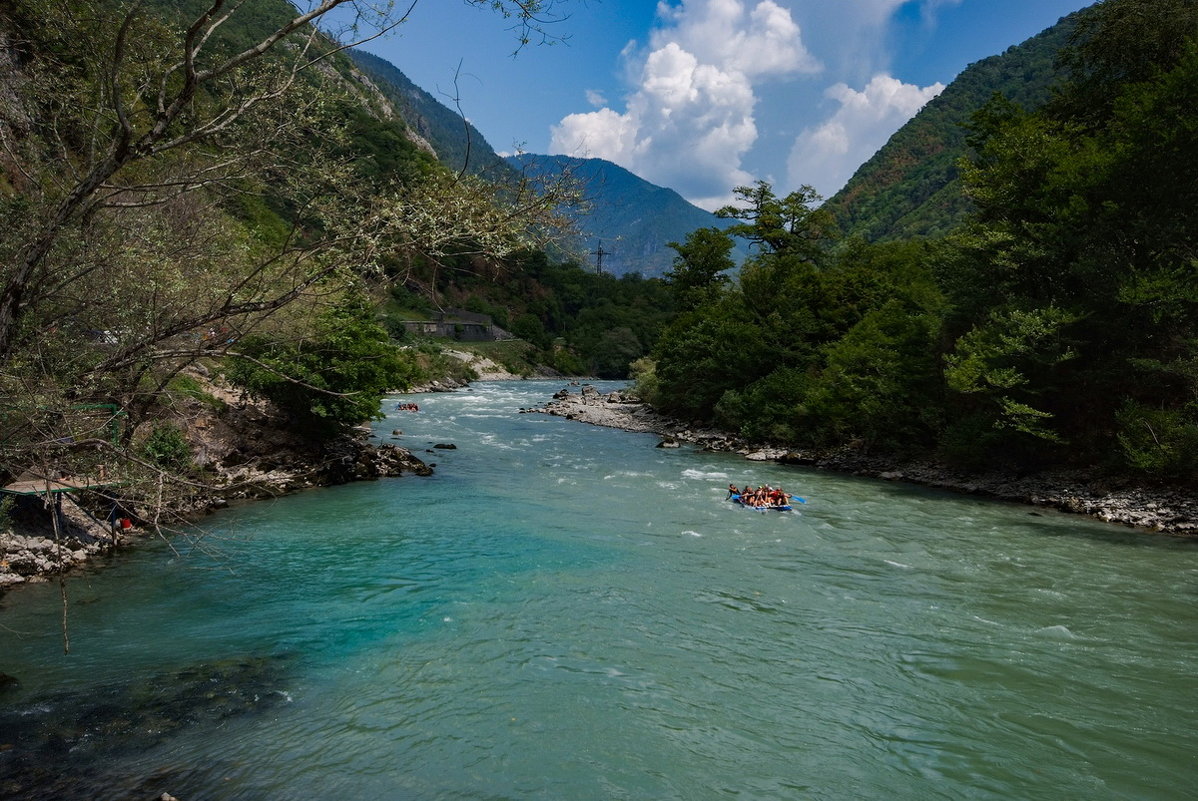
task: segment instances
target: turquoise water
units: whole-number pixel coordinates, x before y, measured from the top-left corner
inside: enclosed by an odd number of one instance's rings
[[[196,540],[141,547],[101,571],[69,581],[71,654],[63,656],[58,586],[25,587],[0,600],[0,671],[18,677],[19,687],[0,696],[0,797],[146,798],[166,790],[183,799],[1191,799],[1198,784],[1198,544],[984,500],[693,451],[655,449],[656,439],[517,411],[544,402],[561,382],[494,382],[453,394],[420,396],[421,413],[392,412],[375,429],[438,463],[436,475],[356,484],[242,506],[208,518]],[[755,512],[724,501],[728,482],[779,483],[810,501],[796,513]]]

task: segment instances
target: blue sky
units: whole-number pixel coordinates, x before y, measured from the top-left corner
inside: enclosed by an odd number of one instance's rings
[[[656,184],[671,187],[698,205],[712,209],[730,200],[732,187],[764,178],[783,194],[807,183],[828,197],[909,118],[971,62],[999,53],[1052,25],[1062,16],[1091,4],[1086,0],[665,0],[557,0],[552,10],[565,18],[547,28],[562,40],[549,45],[531,44],[517,52],[510,21],[464,0],[421,0],[399,31],[364,48],[391,61],[420,86],[450,105],[456,93],[466,114],[496,150],[608,158]]]

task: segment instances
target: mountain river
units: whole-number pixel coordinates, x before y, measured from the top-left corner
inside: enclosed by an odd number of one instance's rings
[[[0,690],[0,798],[213,800],[499,799],[829,799],[1198,799],[1198,542],[1153,535],[1022,506],[687,449],[657,449],[657,439],[518,410],[543,404],[562,381],[481,382],[456,393],[418,396],[419,413],[397,411],[392,397],[375,429],[437,464],[435,475],[359,483],[239,506],[208,517],[191,540],[145,544],[68,583],[70,654],[64,655],[59,584],[23,586],[0,599],[0,669],[18,682]],[[728,482],[779,484],[809,501],[790,513],[745,510],[725,501]]]

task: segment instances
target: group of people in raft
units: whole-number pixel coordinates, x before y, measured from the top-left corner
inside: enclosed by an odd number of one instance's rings
[[[742,489],[738,489],[735,484],[730,483],[728,487],[729,499],[736,499],[743,505],[759,508],[780,507],[789,506],[792,496],[780,488],[765,485],[754,488],[749,484]]]
[[[396,405],[396,410],[407,411],[419,411],[419,407],[416,403],[412,402],[401,402]]]

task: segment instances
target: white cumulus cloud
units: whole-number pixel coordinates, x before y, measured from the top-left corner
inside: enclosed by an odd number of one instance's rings
[[[741,0],[684,0],[679,6],[659,5],[659,14],[671,27],[656,29],[651,38],[651,47],[656,50],[673,43],[692,53],[703,63],[714,65],[723,71],[740,73],[749,76],[778,75],[794,72],[816,72],[821,66],[802,43],[800,28],[788,10],[772,0],[763,0],[750,8]]]
[[[672,187],[701,206],[713,209],[727,201],[733,186],[751,181],[751,176],[741,168],[741,159],[758,138],[754,114],[758,81],[820,70],[819,62],[804,47],[799,26],[788,11],[773,0],[684,0],[676,7],[662,2],[658,12],[663,25],[651,34],[648,50],[631,70],[635,84],[621,113],[606,106],[595,111],[569,115],[552,129],[550,152],[609,159],[653,182]],[[636,58],[636,48],[625,48],[628,58]]]
[[[884,145],[891,135],[945,88],[943,84],[937,83],[921,88],[885,74],[876,74],[860,92],[840,82],[826,90],[826,95],[840,104],[832,116],[819,125],[805,129],[794,141],[788,161],[789,182],[793,185],[810,184],[826,197],[840,189],[856,169]]]

